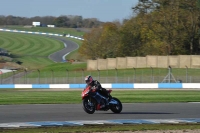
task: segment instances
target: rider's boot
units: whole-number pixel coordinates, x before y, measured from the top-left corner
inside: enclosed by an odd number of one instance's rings
[[[111,97],[109,93],[106,99],[106,105],[108,106],[111,99]]]
[[[109,102],[112,98],[112,95],[111,97],[110,93],[106,94],[108,95],[107,98]]]
[[[101,109],[101,105],[99,104],[97,104],[97,110],[100,110]]]
[[[104,104],[100,106],[100,108],[104,108],[105,106],[105,104]]]

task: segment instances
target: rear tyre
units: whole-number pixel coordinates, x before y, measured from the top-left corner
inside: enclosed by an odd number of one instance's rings
[[[85,112],[89,114],[93,114],[95,111],[95,103],[92,101],[94,100],[92,100],[88,97],[84,99],[83,100],[83,108]]]
[[[122,108],[122,104],[121,101],[116,98],[112,97],[114,98],[111,98],[117,102],[117,104],[114,104],[110,105],[110,108],[112,112],[116,113],[120,113],[121,112],[123,107]]]

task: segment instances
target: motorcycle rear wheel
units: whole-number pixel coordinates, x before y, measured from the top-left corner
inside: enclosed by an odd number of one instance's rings
[[[95,111],[95,103],[92,101],[94,100],[92,100],[88,97],[84,99],[83,100],[83,108],[85,112],[89,114],[93,114]]]
[[[113,113],[120,113],[121,112],[123,107],[122,108],[122,104],[120,100],[116,98],[113,97],[112,99],[118,102],[116,103],[118,104],[114,104],[110,105],[110,108]]]

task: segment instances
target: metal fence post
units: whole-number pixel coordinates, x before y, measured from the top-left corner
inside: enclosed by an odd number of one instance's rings
[[[118,72],[117,68],[115,68],[116,72],[116,83],[118,83]]]
[[[52,84],[54,84],[54,71],[52,70],[51,69],[52,73]]]
[[[98,72],[98,79],[100,82],[100,70],[98,69],[97,68]]]
[[[69,83],[69,76],[68,69],[66,69],[67,74],[66,72],[67,76],[66,74],[67,78],[67,83]]]
[[[188,81],[188,67],[186,66],[185,65],[186,69],[186,84]]]
[[[108,84],[108,68],[107,71],[106,81]]]
[[[82,77],[84,80],[84,69],[82,69]],[[82,81],[83,83],[85,82],[83,81]]]
[[[24,70],[24,74],[25,72],[24,79],[24,84],[28,83],[27,82],[27,72],[25,68]]]
[[[151,74],[152,82],[154,83],[153,71],[153,67],[151,67]]]
[[[169,78],[168,83],[171,83],[171,74],[172,70],[170,65],[168,69],[169,69]]]
[[[74,79],[74,83],[76,83],[76,71],[74,71],[74,76],[75,74]]]
[[[38,72],[38,82],[40,85],[40,70],[38,69],[37,68]]]
[[[14,78],[14,74],[15,76],[14,70],[12,70],[13,74],[12,80],[13,78],[13,85],[15,83]]]
[[[133,82],[135,83],[136,74],[136,70],[133,66],[134,72],[134,78]]]

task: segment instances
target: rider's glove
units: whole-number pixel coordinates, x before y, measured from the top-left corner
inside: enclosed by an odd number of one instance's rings
[[[96,90],[96,87],[94,86],[90,89]]]

